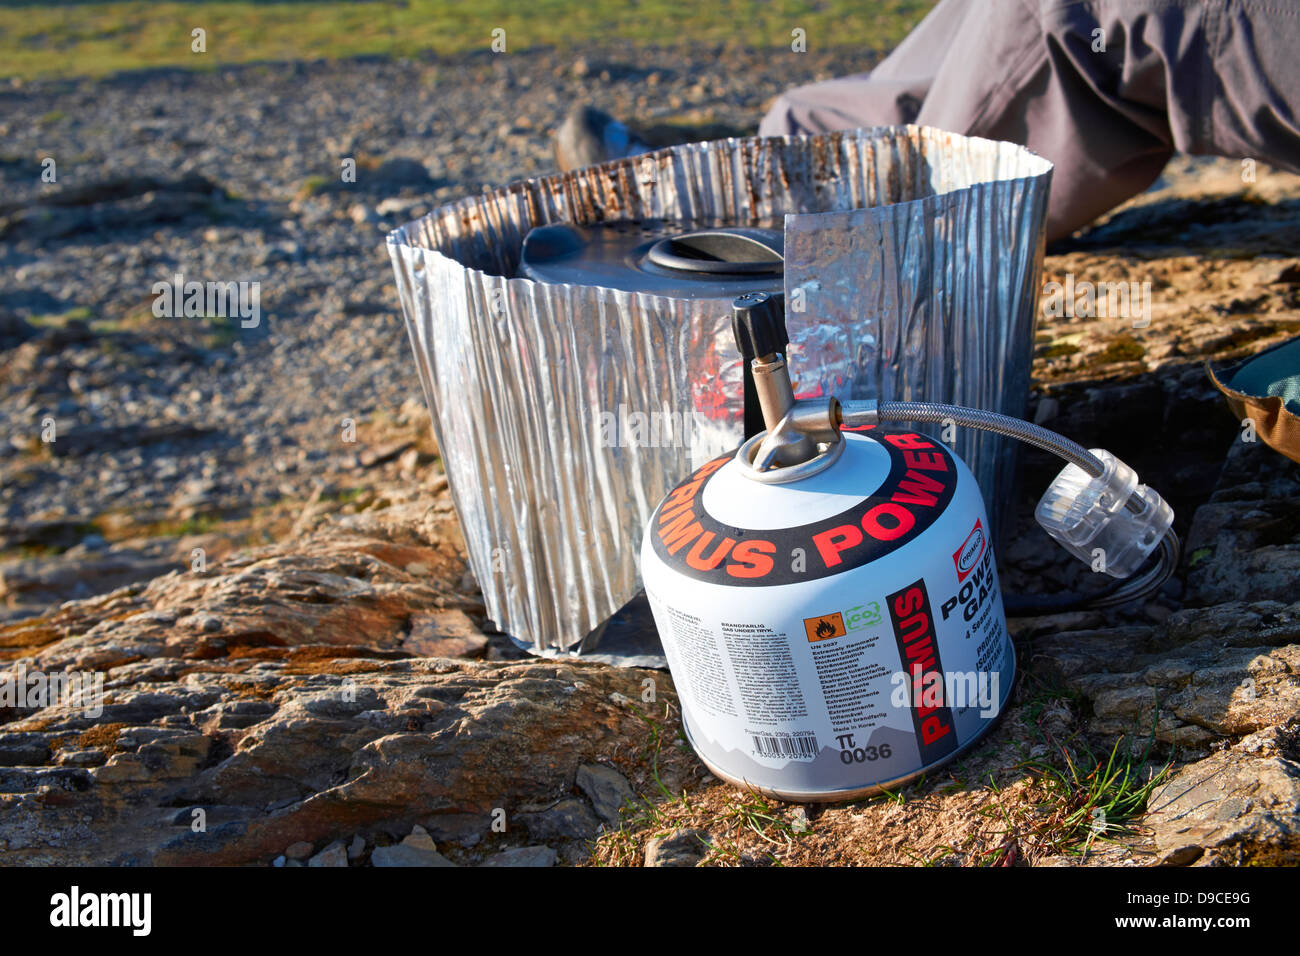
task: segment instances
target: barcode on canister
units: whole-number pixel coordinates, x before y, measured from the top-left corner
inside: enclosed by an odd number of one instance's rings
[[[807,733],[793,736],[751,735],[755,752],[758,756],[771,757],[787,757],[793,759],[813,759],[821,751],[814,734]]]

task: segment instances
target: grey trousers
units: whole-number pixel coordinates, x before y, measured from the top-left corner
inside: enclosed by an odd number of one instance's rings
[[[915,123],[1024,145],[1055,163],[1048,220],[1048,239],[1064,237],[1151,185],[1174,151],[1252,159],[1300,174],[1300,2],[1283,0],[943,0],[874,71],[790,90],[776,100],[760,126],[760,135],[807,134],[867,126]]]

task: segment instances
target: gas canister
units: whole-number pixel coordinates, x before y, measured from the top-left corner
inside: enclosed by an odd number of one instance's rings
[[[715,775],[781,799],[805,801],[846,799],[899,784],[955,756],[988,729],[1010,691],[1015,667],[981,495],[968,468],[944,445],[914,431],[850,432],[801,475],[755,471],[744,450],[706,463],[666,497],[650,518],[641,553],[644,583],[679,695],[687,735],[699,756]]]
[[[1010,695],[1016,667],[982,494],[968,466],[942,442],[901,422],[949,423],[1008,435],[1059,455],[1071,462],[1038,502],[1037,521],[1069,551],[1125,582],[1089,599],[1091,606],[1107,606],[1142,597],[1159,587],[1176,565],[1179,548],[1171,508],[1126,465],[1103,449],[1088,450],[1039,426],[988,411],[924,402],[841,402],[832,396],[795,399],[785,359],[787,340],[780,296],[757,291],[736,298],[732,319],[763,426],[736,451],[708,461],[667,494],[650,516],[640,548],[643,582],[680,700],[686,734],[702,761],[723,780],[781,799],[801,802],[851,799],[906,782],[954,758],[989,730]],[[1155,567],[1138,574],[1157,550]]]

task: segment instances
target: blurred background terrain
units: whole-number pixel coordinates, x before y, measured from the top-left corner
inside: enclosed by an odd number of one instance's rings
[[[723,44],[750,50],[785,47],[795,26],[820,39],[809,46],[885,51],[892,49],[934,4],[928,0],[881,0],[869,3],[833,0],[815,2],[724,0],[703,4],[680,0],[594,0],[581,4],[555,0],[539,0],[524,6],[504,0],[346,0],[278,0],[171,2],[104,2],[7,0],[0,4],[0,76],[81,76],[171,66],[194,68],[190,31],[203,27],[209,40],[207,68],[254,62],[371,56],[385,58],[459,54],[487,46],[495,30],[505,30],[507,53],[541,45],[572,50],[615,42],[678,46]]]

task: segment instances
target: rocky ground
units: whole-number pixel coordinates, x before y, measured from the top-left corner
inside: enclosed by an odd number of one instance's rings
[[[1037,421],[1124,457],[1176,507],[1184,564],[1156,599],[1135,608],[1013,620],[1023,674],[998,729],[965,759],[896,794],[830,807],[780,807],[712,780],[685,747],[668,674],[527,657],[485,621],[429,430],[382,242],[387,229],[466,192],[551,168],[548,129],[576,98],[623,115],[718,130],[753,128],[767,99],[789,84],[870,66],[846,54],[775,57],[614,49],[580,59],[544,51],[413,63],[306,64],[10,86],[0,104],[0,659],[9,672],[73,668],[103,674],[108,703],[95,717],[71,706],[0,709],[0,857],[7,862],[251,863],[273,865],[925,863],[998,864],[1300,862],[1300,467],[1242,435],[1203,371],[1300,333],[1300,180],[1260,167],[1246,184],[1236,164],[1175,164],[1159,187],[1084,236],[1049,250],[1044,280],[1151,281],[1150,319],[1043,316],[1035,363]],[[1088,586],[1091,575],[1032,526],[1033,498],[1057,468],[1047,457],[1027,457],[1019,532],[1000,557],[1005,590],[1025,594]],[[188,279],[261,282],[260,324],[154,316],[152,286],[179,273]],[[338,182],[345,158],[357,160],[357,183]],[[58,182],[41,184],[51,157]]]

